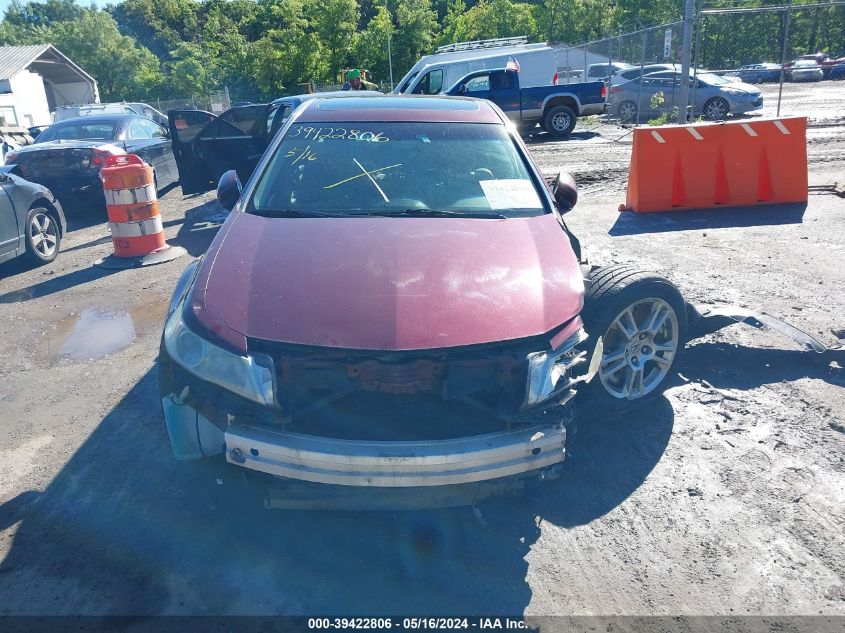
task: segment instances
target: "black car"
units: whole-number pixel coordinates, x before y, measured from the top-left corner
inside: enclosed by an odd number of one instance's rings
[[[212,189],[224,172],[235,169],[242,182],[246,182],[275,134],[288,119],[291,113],[305,101],[315,98],[334,98],[384,95],[378,92],[364,91],[337,91],[325,93],[304,94],[279,98],[269,103],[234,106],[218,116],[208,112],[196,110],[172,110],[167,113],[183,194],[195,193]]]
[[[26,181],[17,176],[6,173],[6,168],[0,168],[0,263],[21,256],[26,257],[30,264],[37,265],[52,262],[59,253],[61,241],[66,232],[66,223],[62,207],[49,190],[40,185]]]
[[[165,188],[178,180],[178,172],[168,131],[150,119],[139,115],[127,114],[108,114],[97,116],[87,116],[64,120],[51,126],[42,132],[33,144],[7,154],[5,164],[13,167],[12,172],[28,180],[48,187],[60,200],[67,196],[77,194],[90,194],[102,197],[102,185],[98,174],[110,155],[132,153],[137,155],[153,167],[157,189]]]

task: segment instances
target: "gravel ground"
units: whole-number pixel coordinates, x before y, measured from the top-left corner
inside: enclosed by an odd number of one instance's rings
[[[800,352],[790,339],[737,325],[690,344],[673,387],[655,404],[613,420],[596,420],[585,410],[570,438],[563,477],[530,495],[482,504],[480,519],[467,509],[420,512],[271,512],[248,517],[207,495],[193,466],[171,459],[157,399],[154,362],[170,291],[188,260],[203,253],[224,216],[210,194],[184,198],[177,187],[161,199],[168,240],[189,249],[186,258],[151,268],[111,273],[90,265],[111,250],[106,227],[95,210],[68,209],[73,228],[56,263],[30,271],[15,262],[0,266],[0,419],[0,614],[467,614],[845,615],[845,363]],[[810,183],[819,186],[808,205],[640,217],[615,211],[623,200],[631,138],[626,129],[590,121],[568,142],[549,142],[538,135],[529,145],[545,171],[570,168],[581,186],[581,203],[567,218],[597,264],[630,261],[664,272],[695,302],[724,302],[759,308],[787,319],[829,343],[844,330],[845,200],[823,189],[844,181],[845,123],[816,119],[809,133]],[[785,87],[820,96],[825,85]]]

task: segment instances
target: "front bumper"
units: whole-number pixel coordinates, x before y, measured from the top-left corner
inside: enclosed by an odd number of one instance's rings
[[[392,442],[370,442],[332,439],[245,426],[230,427],[224,434],[227,461],[238,466],[276,476],[303,481],[346,486],[400,488],[467,484],[517,475],[554,466],[564,461],[565,430],[563,426],[542,425],[511,431],[445,440]]]

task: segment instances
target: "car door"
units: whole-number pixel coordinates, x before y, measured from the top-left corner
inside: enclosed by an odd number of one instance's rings
[[[213,187],[211,183],[212,179],[204,160],[196,154],[194,143],[198,134],[205,128],[217,121],[217,115],[199,110],[168,110],[167,115],[170,131],[170,140],[172,144],[173,155],[176,159],[176,167],[179,172],[179,180],[182,186],[182,193],[198,193],[202,191],[207,191]]]
[[[248,179],[257,165],[267,146],[269,139],[268,126],[272,126],[272,112],[278,107],[271,104],[258,104],[233,108],[225,112],[216,120],[202,130],[194,140],[195,154],[201,158],[212,179],[217,180],[227,171],[236,170],[243,183]]]
[[[498,70],[476,74],[464,83],[465,89],[459,93],[468,96],[490,100],[500,107],[510,119],[519,121],[521,117],[520,92],[516,78],[516,73]]]
[[[127,152],[138,155],[147,163],[153,167],[159,189],[170,183],[169,166],[164,152],[169,152],[169,146],[162,143],[162,138],[153,138],[152,131],[146,124],[153,122],[139,116],[130,120],[127,125],[124,143]]]
[[[143,118],[140,124],[147,132],[155,143],[157,164],[156,169],[158,176],[158,184],[161,189],[175,183],[178,179],[178,173],[172,148],[172,143],[169,137],[168,131],[151,119]]]
[[[9,193],[15,185],[6,174],[0,173],[0,258],[8,254],[16,249],[19,243],[19,234],[18,222],[13,204],[12,204]]]

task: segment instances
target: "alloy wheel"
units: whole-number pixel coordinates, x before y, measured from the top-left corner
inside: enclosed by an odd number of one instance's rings
[[[599,377],[607,392],[614,398],[632,400],[640,399],[655,390],[667,376],[679,347],[680,340],[678,318],[672,306],[662,299],[648,298],[629,305],[617,316],[608,328],[603,337],[604,349],[599,371]]]
[[[552,118],[552,126],[555,131],[560,132],[565,132],[569,127],[570,123],[570,119],[569,115],[565,112],[557,112]]]
[[[727,115],[729,108],[727,101],[720,97],[710,100],[705,106],[705,116],[711,120],[723,120]]]
[[[37,210],[31,218],[29,230],[30,240],[33,247],[41,256],[46,259],[52,256],[56,249],[58,240],[58,227],[56,223],[45,210]]]

